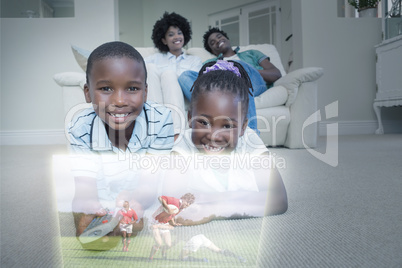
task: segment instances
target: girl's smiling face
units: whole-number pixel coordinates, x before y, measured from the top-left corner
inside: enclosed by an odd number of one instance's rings
[[[242,114],[241,104],[236,96],[230,93],[213,90],[212,92],[207,92],[199,95],[195,104],[189,112],[189,124],[192,129],[192,141],[201,153],[210,154],[230,154],[236,147],[238,142],[238,138],[243,135],[247,125],[246,116]]]

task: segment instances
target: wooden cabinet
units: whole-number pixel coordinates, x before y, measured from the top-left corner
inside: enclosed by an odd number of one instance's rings
[[[384,13],[382,21],[383,27],[383,42],[375,47],[377,60],[376,63],[376,75],[377,91],[373,106],[378,120],[378,128],[375,133],[380,134],[384,134],[383,125],[381,119],[381,108],[383,107],[402,106],[402,31],[394,27],[397,26],[402,25],[402,18],[400,15],[400,10],[399,8],[399,16],[393,17],[389,17],[390,12]],[[388,8],[387,1],[383,1],[383,11],[390,10],[396,10],[395,6]],[[395,1],[395,5],[399,2],[399,7],[401,1]],[[394,11],[393,15],[398,15]]]

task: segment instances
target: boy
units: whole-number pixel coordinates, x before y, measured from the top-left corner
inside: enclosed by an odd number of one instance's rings
[[[147,73],[144,61],[139,52],[129,45],[122,42],[109,42],[98,47],[89,55],[86,73],[87,80],[84,89],[85,98],[88,103],[92,103],[94,107],[83,110],[75,116],[68,127],[68,135],[71,151],[76,155],[72,157],[73,172],[75,179],[75,195],[73,201],[73,212],[77,213],[76,226],[78,236],[82,233],[95,216],[106,216],[105,208],[114,208],[122,192],[141,192],[143,185],[139,179],[140,173],[128,165],[126,161],[122,161],[121,156],[139,155],[168,153],[172,147],[174,134],[170,110],[162,106],[147,102]],[[153,183],[148,180],[146,187]]]
[[[86,73],[87,79],[84,89],[86,103],[93,103],[93,108],[84,110],[73,119],[68,130],[71,148],[75,153],[98,152],[123,152],[128,151],[132,153],[137,152],[142,154],[149,153],[169,152],[173,139],[172,134],[172,122],[170,111],[162,106],[156,106],[146,102],[147,98],[147,73],[144,61],[139,52],[129,45],[122,42],[109,42],[98,47],[89,55]]]

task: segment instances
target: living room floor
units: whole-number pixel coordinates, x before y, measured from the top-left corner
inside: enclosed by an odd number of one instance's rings
[[[397,134],[376,135],[339,136],[338,153],[338,164],[333,167],[316,157],[305,149],[290,150],[285,148],[270,148],[277,158],[283,159],[285,164],[280,170],[288,193],[289,207],[288,211],[281,215],[269,217],[263,234],[267,239],[260,251],[261,255],[259,263],[262,267],[402,267],[402,215],[401,211],[402,197],[402,134]],[[30,146],[1,146],[1,267],[63,267],[60,245],[55,238],[60,235],[57,218],[57,207],[52,176],[52,155],[68,153],[65,145],[34,145]],[[326,153],[326,137],[319,137],[317,152],[322,154]]]

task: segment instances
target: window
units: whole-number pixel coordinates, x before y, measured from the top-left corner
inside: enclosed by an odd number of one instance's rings
[[[74,0],[27,0],[23,1],[19,0],[1,0],[1,18],[51,18],[70,17],[74,17]]]
[[[385,5],[385,10],[388,10],[387,14],[384,15],[387,16],[393,14],[395,18],[398,13],[400,18],[401,14],[401,0],[383,0],[378,3],[378,4],[376,17],[381,18],[384,14],[383,10]],[[359,13],[353,6],[349,4],[348,0],[337,0],[338,16],[338,17],[355,18],[359,17]]]
[[[384,38],[389,39],[397,36],[402,35],[402,0],[388,0],[388,1],[384,3],[384,13],[383,30],[385,34]]]
[[[238,7],[209,15],[209,23],[210,27],[217,27],[226,32],[230,38],[232,45],[243,45],[268,43],[279,47],[279,33],[280,35],[279,26],[279,5],[277,0],[268,0],[266,1],[261,1],[251,4]]]

